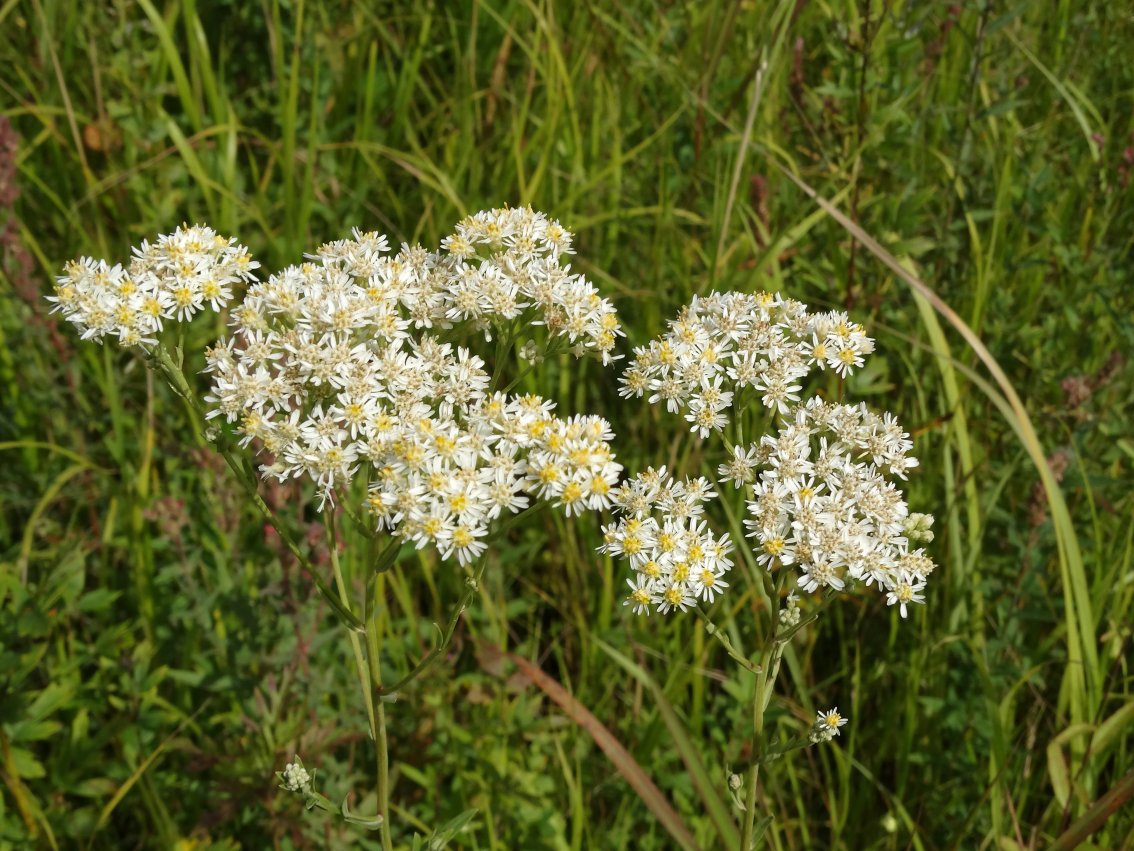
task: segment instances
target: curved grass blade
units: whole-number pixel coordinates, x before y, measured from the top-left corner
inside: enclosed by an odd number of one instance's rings
[[[672,807],[661,791],[633,757],[602,722],[560,684],[527,659],[511,653],[503,654],[511,661],[566,713],[569,718],[587,732],[647,807],[657,818],[680,848],[696,851],[699,847],[678,813]]]
[[[163,739],[157,746],[123,783],[103,808],[88,838],[87,849],[91,848],[96,835],[108,822],[113,812],[134,786],[156,760],[160,757],[171,742],[181,733],[182,729],[200,714],[211,703],[211,698],[207,698],[190,718],[182,720],[175,730]]]
[[[740,839],[737,827],[723,798],[718,794],[717,787],[698,756],[697,749],[673,708],[656,682],[643,668],[601,640],[595,639],[598,646],[615,662],[649,690],[674,743],[686,766],[691,780],[715,827],[723,847],[732,848],[739,847]]]
[[[1040,476],[1049,506],[1058,547],[1068,641],[1068,663],[1066,674],[1070,679],[1071,723],[1082,723],[1094,718],[1101,698],[1101,682],[1094,619],[1083,559],[1068,507],[1023,402],[997,361],[979,337],[939,296],[859,226],[817,192],[813,187],[779,163],[774,163],[778,170],[821,207],[854,238],[916,293],[926,300],[961,336],[989,371],[1008,403],[1011,414],[1009,422],[1018,435]]]
[[[25,526],[20,549],[17,560],[17,570],[22,584],[26,585],[28,578],[28,569],[36,526],[43,513],[66,483],[75,476],[89,468],[82,464],[76,464],[67,468],[54,479],[35,506]]]

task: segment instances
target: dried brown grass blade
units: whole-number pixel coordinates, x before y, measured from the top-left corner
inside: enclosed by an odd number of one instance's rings
[[[692,851],[699,851],[699,846],[679,815],[670,804],[665,796],[633,757],[604,725],[585,706],[569,693],[554,679],[528,660],[514,654],[502,654],[513,663],[554,702],[571,720],[588,733],[614,766],[680,847]],[[485,648],[499,653],[497,648]]]
[[[1099,830],[1110,817],[1117,812],[1134,797],[1134,772],[1130,772],[1102,796],[1049,847],[1048,851],[1071,851],[1080,847],[1092,835]]]

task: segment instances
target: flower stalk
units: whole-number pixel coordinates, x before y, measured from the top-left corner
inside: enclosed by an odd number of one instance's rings
[[[373,584],[373,594],[366,594],[365,618],[366,624],[367,655],[369,666],[369,691],[367,695],[367,704],[373,707],[373,736],[375,743],[377,817],[385,822],[386,826],[381,832],[381,840],[384,851],[392,851],[392,842],[388,828],[389,810],[389,756],[380,659],[380,640],[382,603],[383,577],[379,574]]]
[[[774,689],[786,640],[779,636],[780,620],[778,616],[779,601],[786,584],[787,573],[781,569],[776,580],[769,610],[770,622],[768,639],[762,657],[752,704],[753,737],[752,742],[752,761],[747,779],[744,821],[741,836],[741,851],[749,851],[753,838],[756,808],[756,797],[760,766],[765,756],[765,740],[764,731],[765,713]]]
[[[377,741],[377,729],[374,703],[368,675],[366,658],[363,653],[361,641],[358,632],[350,630],[348,636],[354,658],[355,665],[365,704],[371,738]],[[333,509],[325,508],[322,514],[334,578],[341,603],[348,612],[351,608],[347,590],[340,564],[338,538]],[[368,639],[372,630],[367,622],[365,633]]]
[[[754,674],[759,674],[762,670],[761,666],[753,663],[739,650],[735,647],[729,639],[711,619],[702,606],[697,606],[694,610],[705,625],[706,632],[720,643],[730,657],[746,670]]]

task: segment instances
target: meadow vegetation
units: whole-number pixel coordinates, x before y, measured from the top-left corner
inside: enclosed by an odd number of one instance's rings
[[[1134,17],[1121,3],[969,0],[952,4],[863,0],[391,3],[300,0],[0,1],[0,848],[379,848],[375,834],[307,812],[273,777],[299,751],[329,797],[373,812],[372,746],[342,625],[276,531],[247,503],[239,482],[206,444],[195,414],[129,351],[81,342],[44,300],[65,261],[83,254],[114,259],[184,221],[236,236],[270,272],[358,226],[434,247],[465,214],[510,203],[545,211],[576,233],[573,262],[621,312],[627,356],[698,292],[776,290],[820,310],[845,309],[877,340],[878,352],[844,386],[827,373],[809,388],[895,412],[916,442],[909,505],[936,515],[933,586],[905,621],[874,594],[842,598],[789,646],[766,724],[779,735],[798,735],[832,703],[851,721],[837,741],[761,768],[760,811],[775,815],[764,841],[774,849],[1117,849],[1134,843],[1134,478],[1132,314]],[[600,518],[547,512],[495,542],[445,656],[388,708],[395,846],[475,808],[455,848],[729,848],[738,834],[727,776],[749,756],[747,713],[756,684],[694,618],[636,617],[624,606],[626,567],[598,552]],[[612,422],[618,459],[630,472],[661,462],[682,473],[724,460],[677,416],[617,393],[619,369],[561,354],[520,379],[518,386]],[[468,586],[464,567],[410,549],[384,577],[383,666],[393,682],[426,653]],[[306,483],[262,484],[308,561],[330,581],[328,538]],[[728,635],[751,647],[764,595],[738,578],[713,615]],[[226,328],[214,315],[186,327],[187,372],[206,390],[203,352]],[[348,584],[363,584],[361,563],[345,560]]]

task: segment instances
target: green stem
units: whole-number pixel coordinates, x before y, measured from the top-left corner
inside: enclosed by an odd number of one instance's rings
[[[316,791],[309,785],[300,790],[305,800],[306,809],[319,809],[334,815],[340,815],[348,823],[361,826],[371,830],[376,830],[384,826],[384,819],[377,817],[372,818],[355,814],[350,812],[345,799],[337,808],[327,797]]]
[[[183,401],[195,443],[199,448],[205,445],[203,420],[204,412],[190,388],[184,375],[183,364],[182,333],[179,325],[178,343],[175,350],[176,358],[170,356],[167,349],[160,344],[149,355],[155,362],[171,388]]]
[[[487,565],[482,558],[474,576],[467,578],[465,590],[451,614],[444,630],[434,624],[440,635],[439,641],[423,658],[416,663],[406,675],[388,687],[380,687],[376,692],[379,697],[386,697],[394,694],[428,670],[449,645],[460,617],[467,608],[478,589]],[[521,511],[504,521],[486,538],[487,543],[499,538],[525,518],[532,516],[547,507],[547,502],[539,502]],[[392,559],[388,558],[389,548],[378,562],[377,573],[383,572],[392,564]]]
[[[567,350],[567,346],[561,342],[562,338],[556,338],[553,340],[549,340],[548,345],[540,355],[540,360],[545,361]],[[531,363],[517,374],[517,376],[507,385],[503,388],[502,392],[506,394],[510,392],[529,374],[536,368],[537,364]]]
[[[493,373],[490,381],[489,396],[493,394],[498,386],[504,371],[504,363],[514,343],[515,338],[514,323],[510,323],[507,329],[499,329],[498,334],[493,366]]]
[[[246,458],[236,456],[230,447],[218,441],[217,449],[244,488],[251,501],[271,525],[300,564],[307,571],[330,606],[349,628],[355,631],[362,631],[363,624],[323,581],[314,567],[303,554],[297,543],[260,496],[258,490],[258,478]],[[172,359],[164,347],[158,346],[151,354],[155,366],[163,375],[173,390],[204,417],[203,410],[189,386],[182,370]]]
[[[787,571],[781,568],[777,578],[769,612],[771,621],[768,642],[763,654],[752,705],[753,733],[753,759],[747,780],[744,823],[741,835],[740,851],[749,851],[752,842],[755,822],[756,797],[760,766],[764,753],[764,730],[765,712],[775,685],[785,641],[777,635],[779,599],[787,580]]]
[[[736,648],[720,629],[713,622],[704,610],[699,605],[695,610],[699,618],[705,625],[706,631],[722,645],[730,657],[751,673],[760,674],[761,667],[752,663],[740,650]]]
[[[383,593],[384,577],[378,575],[373,585],[373,595],[367,594],[365,615],[366,621],[367,655],[369,666],[370,694],[367,701],[374,706],[374,737],[376,749],[376,777],[377,815],[383,822],[381,837],[384,851],[392,851],[393,846],[389,828],[389,766],[388,743],[385,719],[385,708],[382,698],[382,679],[380,661],[379,637],[381,626],[379,619],[381,610],[380,599]]]
[[[323,511],[324,526],[327,530],[329,549],[338,597],[326,586],[293,539],[258,493],[258,479],[246,459],[238,458],[227,445],[218,442],[218,449],[254,504],[276,531],[289,550],[309,573],[323,595],[351,630],[349,636],[368,714],[371,734],[376,744],[377,818],[370,820],[350,815],[344,802],[340,809],[345,819],[372,828],[380,826],[384,851],[393,851],[388,819],[389,781],[388,747],[384,706],[381,700],[381,676],[378,649],[378,597],[381,589],[376,586],[374,600],[368,593],[364,602],[365,628],[367,643],[368,671],[358,634],[363,625],[352,611],[338,556],[338,543],[331,511]],[[175,362],[166,348],[159,346],[152,354],[153,363],[176,393],[184,399],[190,408],[204,418],[204,411],[188,383],[181,366],[180,349]],[[396,559],[400,544],[394,540],[381,555],[375,573],[385,571]],[[307,805],[334,812],[335,808],[325,797],[310,790]]]
[[[348,635],[355,661],[355,665],[367,712],[369,727],[373,739],[377,736],[375,709],[368,680],[366,663],[358,633],[352,630]],[[350,612],[349,597],[341,569],[338,554],[338,542],[333,514],[333,510],[328,509],[323,512],[324,527],[326,531],[331,562],[336,585],[342,605]]]
[[[746,784],[745,814],[740,846],[741,851],[749,851],[755,821],[756,795],[760,763],[759,752],[763,729],[764,713],[760,708],[763,704],[763,698],[768,686],[768,672],[771,652],[771,647],[764,655],[764,659],[758,679],[753,704],[753,758]]]
[[[412,668],[408,674],[387,688],[380,687],[375,693],[380,697],[395,693],[426,671],[449,645],[460,617],[467,608],[478,588],[487,563],[483,559],[475,576],[466,581],[466,589],[452,613],[438,643]]]

